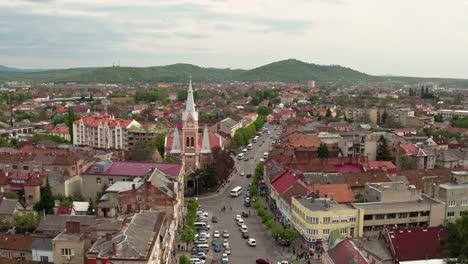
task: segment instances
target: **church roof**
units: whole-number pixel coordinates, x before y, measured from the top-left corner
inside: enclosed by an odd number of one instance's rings
[[[182,120],[185,121],[187,120],[189,116],[193,116],[191,117],[195,120],[193,121],[198,121],[198,113],[195,108],[195,105],[193,93],[192,84],[191,79],[190,81],[187,96],[186,104],[186,108],[184,112],[183,110],[182,116]]]
[[[179,134],[177,126],[174,131],[173,138],[174,136],[175,142],[176,143],[172,144],[171,150],[171,154],[180,154],[181,152],[181,150],[180,139]]]
[[[210,143],[209,138],[208,128],[205,126],[203,134],[203,138],[202,142],[201,153],[210,153],[211,151]]]
[[[222,142],[222,137],[216,133],[208,132],[209,145],[211,148],[218,147],[223,147]],[[165,148],[168,153],[172,148],[173,143],[174,133],[170,135],[169,135],[166,140],[166,146]],[[203,134],[199,133],[198,134],[198,141],[197,152],[200,152],[202,148]],[[183,142],[182,137],[179,137],[179,147],[180,145],[182,150]]]

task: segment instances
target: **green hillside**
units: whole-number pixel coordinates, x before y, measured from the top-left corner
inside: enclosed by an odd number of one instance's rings
[[[348,68],[336,65],[320,65],[307,63],[293,59],[289,59],[269,64],[249,70],[241,70],[210,68],[205,68],[189,64],[176,64],[164,66],[144,67],[109,67],[87,68],[77,68],[53,70],[44,70],[33,72],[10,68],[4,66],[0,67],[0,81],[17,80],[26,80],[38,82],[73,82],[82,83],[97,82],[106,83],[167,82],[186,82],[190,74],[194,81],[213,82],[236,81],[275,81],[305,83],[309,80],[314,80],[318,83],[332,82],[337,83],[352,83],[376,81],[401,81],[407,83],[412,83],[434,81],[441,82],[447,86],[451,85],[460,87],[468,87],[468,80],[458,79],[416,78],[411,77],[373,76]]]

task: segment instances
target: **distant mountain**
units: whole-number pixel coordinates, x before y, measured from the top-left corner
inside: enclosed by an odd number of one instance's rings
[[[82,83],[97,82],[106,83],[167,82],[186,82],[191,74],[193,81],[212,82],[237,81],[275,81],[305,83],[309,80],[314,80],[318,83],[332,82],[337,83],[351,83],[377,81],[393,81],[414,82],[441,81],[468,88],[468,80],[455,79],[416,78],[410,77],[388,76],[373,76],[348,68],[337,65],[320,65],[308,63],[293,59],[289,59],[272,63],[249,70],[233,69],[205,68],[194,65],[182,63],[164,66],[142,67],[103,67],[77,68],[50,70],[23,70],[0,66],[0,81],[15,80],[28,80],[38,82],[73,82]]]

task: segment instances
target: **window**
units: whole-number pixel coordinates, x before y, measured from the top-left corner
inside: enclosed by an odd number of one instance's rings
[[[460,216],[467,215],[468,213],[468,211],[461,211],[460,214]]]
[[[113,178],[108,178],[108,182],[110,186],[111,185],[114,183]]]
[[[375,215],[376,217],[375,218],[376,220],[380,220],[385,219],[385,214],[377,214]]]
[[[387,214],[387,219],[392,219],[396,218],[396,214],[394,213],[390,213],[392,214]]]
[[[330,231],[329,229],[323,229],[323,235],[329,235]]]
[[[309,235],[316,236],[318,235],[318,230],[316,229],[307,229],[307,232]]]
[[[142,201],[142,197],[141,196],[137,196],[137,201],[140,202]]]
[[[330,223],[330,217],[324,217],[323,219],[323,223]]]
[[[333,223],[338,223],[339,221],[339,217],[333,217],[332,222]]]
[[[398,218],[407,218],[408,214],[406,213],[399,213]]]
[[[341,218],[341,222],[347,222],[348,220],[346,216],[342,216]]]
[[[448,207],[455,207],[456,205],[456,201],[448,201]]]
[[[48,256],[40,256],[40,262],[49,262]]]
[[[447,215],[447,217],[454,217],[455,216],[455,212],[448,212]]]
[[[19,167],[16,165],[12,165],[13,170],[14,169],[17,169]]]
[[[349,218],[349,222],[356,222],[356,217],[352,216],[350,217]]]
[[[101,184],[101,178],[96,178],[96,184]]]
[[[73,256],[74,254],[73,255],[73,250],[69,248],[63,248],[61,249],[62,255],[63,256]]]
[[[347,228],[340,228],[340,234],[345,235],[347,234]]]
[[[23,170],[29,170],[29,166],[23,166]]]
[[[364,220],[373,220],[373,215],[364,215]]]
[[[191,147],[194,147],[195,145],[194,141],[194,137],[191,137],[191,141],[190,144],[191,142]]]
[[[420,216],[429,216],[430,215],[430,211],[422,211],[421,213],[420,211]]]
[[[461,206],[468,206],[468,199],[464,199],[466,200],[461,200],[460,205]]]
[[[318,218],[316,217],[308,217],[308,215],[306,220],[308,223],[317,224],[318,222]]]
[[[418,217],[419,216],[419,212],[410,212],[409,215],[411,217]]]

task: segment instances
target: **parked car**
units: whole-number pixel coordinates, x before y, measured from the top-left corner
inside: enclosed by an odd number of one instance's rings
[[[217,245],[215,244],[220,244],[219,238],[213,238],[212,243],[213,246]]]
[[[247,156],[245,156],[244,159],[244,161],[249,161],[249,157]]]
[[[192,253],[192,258],[206,259],[206,253],[204,252],[197,252],[193,254]]]
[[[216,216],[212,216],[212,220],[211,218],[212,223],[217,223],[218,221],[217,217]]]
[[[223,238],[229,238],[229,234],[227,230],[224,230],[223,233]]]
[[[214,245],[214,251],[217,252],[221,252],[221,245],[218,243]]]
[[[249,237],[249,236],[248,232],[244,232],[243,234],[242,232],[242,236],[244,239],[248,239]]]
[[[287,261],[281,261],[277,262],[277,264],[289,264],[289,262]]]
[[[229,259],[227,254],[223,254],[222,259],[222,263],[225,264],[229,263]]]
[[[241,215],[236,215],[235,218],[236,222],[237,221],[240,219],[242,219]]]
[[[267,259],[257,259],[256,262],[256,264],[272,264],[272,262]]]
[[[240,226],[244,224],[244,220],[243,219],[239,219],[237,222],[238,226]]]
[[[225,254],[230,255],[231,253],[231,252],[230,248],[225,248],[224,251]]]
[[[240,174],[240,176],[244,176],[245,175],[244,171],[241,171]]]
[[[207,218],[208,217],[208,213],[204,211],[199,210],[196,214],[197,214],[197,217],[203,217]]]
[[[213,234],[214,239],[215,238],[219,238],[220,236],[220,234],[218,230],[215,230]]]
[[[249,172],[246,176],[247,178],[251,178],[252,176],[251,172],[250,174]]]
[[[248,245],[252,247],[255,247],[256,245],[256,240],[253,238],[249,238],[247,242]]]
[[[246,212],[242,212],[242,217],[248,218],[249,214]]]
[[[228,239],[224,239],[223,242],[223,247],[228,248],[229,248],[229,243]]]

